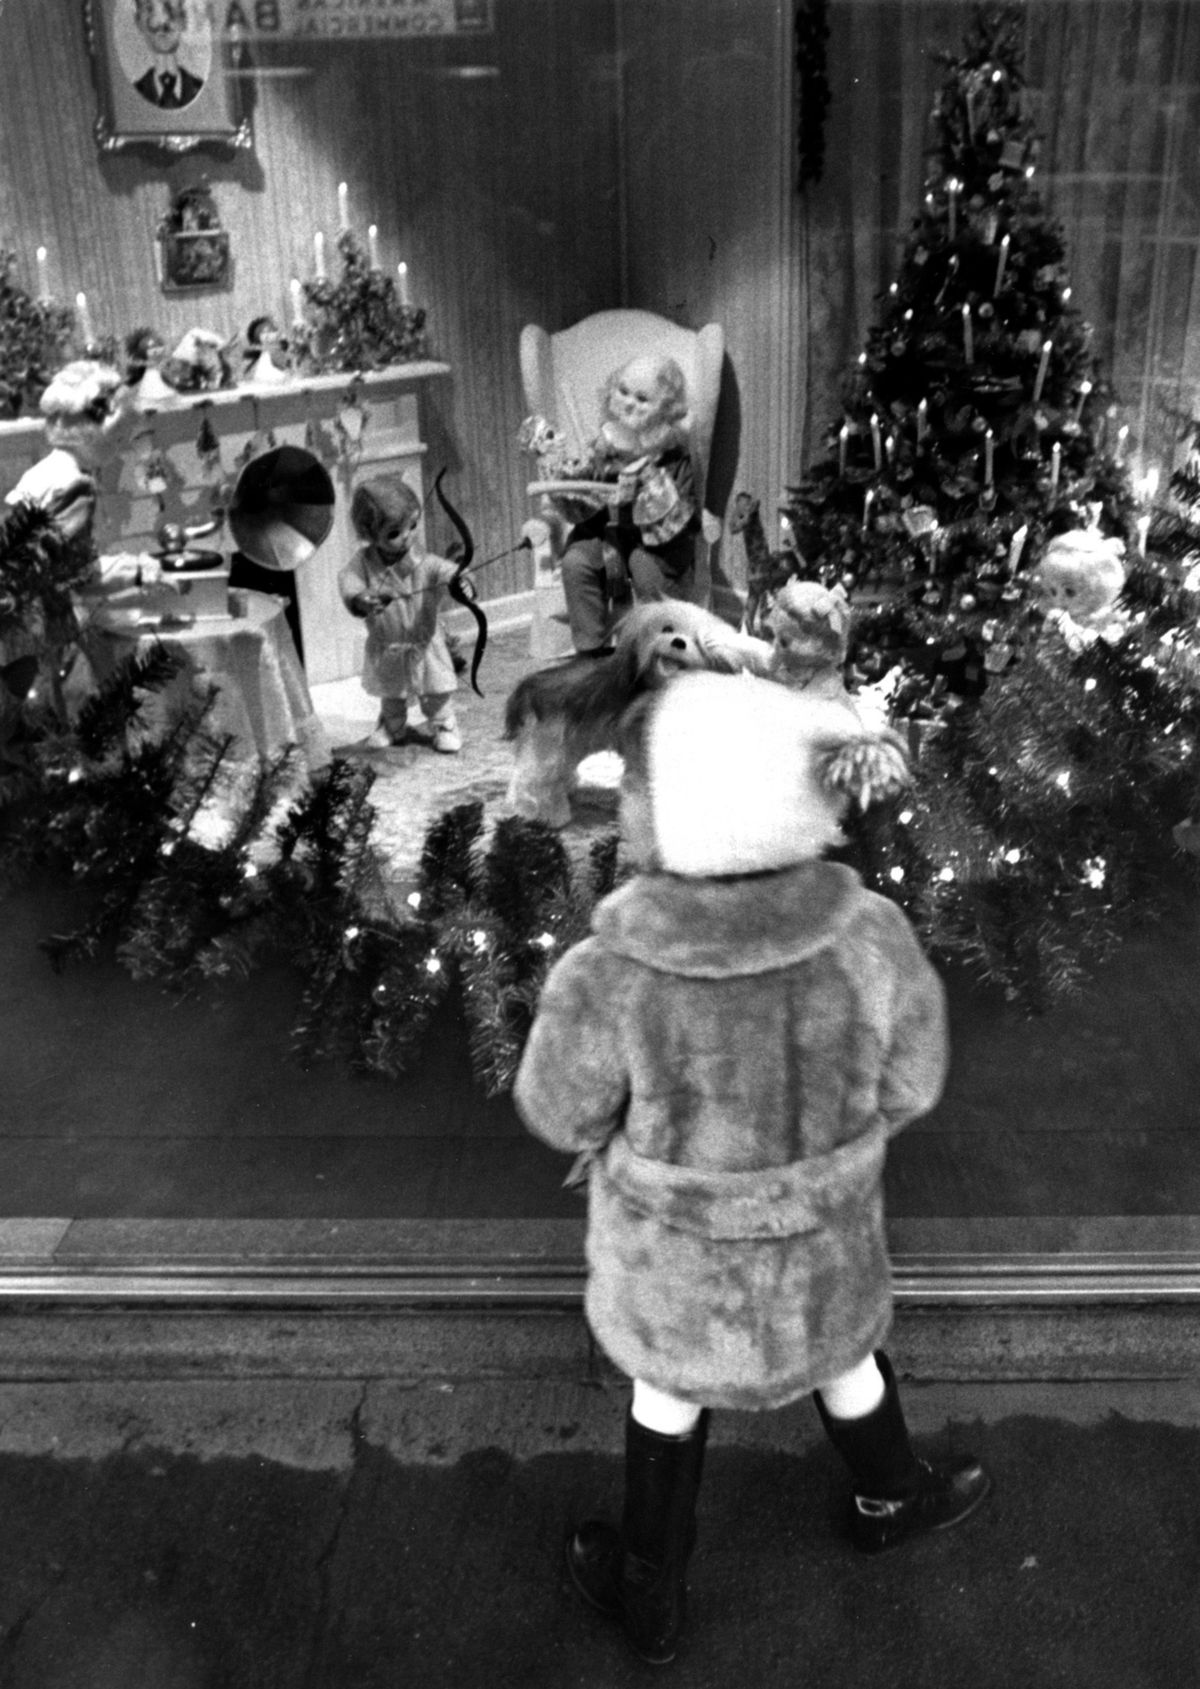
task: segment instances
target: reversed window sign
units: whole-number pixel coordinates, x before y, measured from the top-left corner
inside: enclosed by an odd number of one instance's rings
[[[484,35],[492,33],[494,0],[191,0],[192,9],[205,17],[216,31],[231,41],[245,43],[314,39],[333,40],[423,38]]]

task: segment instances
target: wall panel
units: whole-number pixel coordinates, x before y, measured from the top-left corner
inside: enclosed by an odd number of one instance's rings
[[[49,247],[52,287],[60,298],[86,291],[98,332],[124,332],[153,323],[170,341],[197,324],[230,334],[262,311],[285,312],[289,277],[311,272],[313,231],[323,226],[330,248],[336,231],[336,184],[348,181],[352,216],[361,234],[376,221],[384,263],[408,262],[415,301],[429,308],[431,354],[451,364],[452,375],[429,394],[423,423],[431,471],[443,465],[485,557],[514,544],[530,507],[524,491],[528,467],[514,444],[522,413],[516,345],[522,324],[535,319],[553,328],[616,302],[619,285],[611,0],[496,0],[496,32],[479,39],[254,48],[263,76],[250,84],[255,144],[252,153],[171,155],[151,150],[100,155],[91,134],[96,111],[80,5],[69,0],[7,0],[0,11],[0,243],[18,252],[23,280],[33,285],[37,244]],[[232,286],[223,292],[166,296],[155,283],[153,232],[175,189],[202,173],[210,180],[235,253]],[[530,583],[526,553],[491,566],[478,584],[488,597],[521,590]],[[452,537],[443,517],[430,513],[433,544]]]

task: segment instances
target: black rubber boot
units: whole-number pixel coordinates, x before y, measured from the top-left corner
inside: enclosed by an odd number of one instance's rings
[[[850,1469],[854,1484],[850,1531],[855,1546],[862,1552],[875,1553],[891,1549],[909,1538],[955,1526],[972,1515],[991,1491],[991,1477],[973,1456],[935,1465],[918,1457],[911,1446],[892,1366],[882,1351],[874,1355],[885,1382],[885,1398],[872,1412],[858,1419],[842,1420],[829,1413],[817,1391],[813,1398],[829,1438]]]
[[[709,1416],[706,1409],[694,1430],[681,1436],[666,1436],[641,1426],[629,1413],[626,1420],[625,1501],[620,1529],[599,1519],[585,1522],[567,1544],[567,1568],[577,1589],[596,1609],[618,1618],[634,1652],[647,1664],[668,1664],[674,1659],[686,1614],[686,1569],[695,1541],[695,1507],[701,1479]]]

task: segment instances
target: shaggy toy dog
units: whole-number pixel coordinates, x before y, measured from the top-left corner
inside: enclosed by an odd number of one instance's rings
[[[619,623],[614,651],[599,657],[576,657],[528,674],[517,683],[506,704],[505,736],[515,743],[515,764],[506,800],[516,814],[560,828],[571,820],[569,797],[579,763],[597,752],[614,749],[618,719],[636,698],[688,670],[705,669],[732,674],[742,669],[766,675],[773,655],[770,644],[736,631],[712,613],[681,600],[667,599],[636,605]]]

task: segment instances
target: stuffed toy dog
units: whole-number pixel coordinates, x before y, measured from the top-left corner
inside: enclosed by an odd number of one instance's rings
[[[581,760],[615,746],[617,725],[624,711],[641,695],[661,687],[677,675],[694,670],[767,673],[773,649],[765,642],[736,631],[710,612],[680,600],[668,599],[635,606],[620,623],[613,652],[600,656],[577,657],[531,673],[518,682],[506,704],[505,736],[515,744],[515,764],[506,800],[516,814],[560,828],[571,820],[569,795]]]

